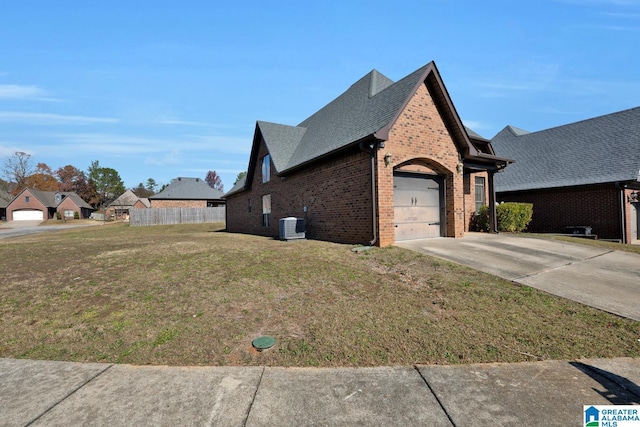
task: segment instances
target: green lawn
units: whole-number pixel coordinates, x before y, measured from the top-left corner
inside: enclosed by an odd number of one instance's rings
[[[143,364],[204,365],[355,366],[462,363],[627,356],[640,358],[640,322],[635,322],[447,262],[394,247],[352,253],[352,246],[316,241],[283,242],[267,238],[222,232],[219,224],[143,227],[113,224],[0,240],[0,269],[3,277],[0,298],[0,357]],[[263,334],[275,337],[277,343],[271,349],[258,353],[250,343]]]

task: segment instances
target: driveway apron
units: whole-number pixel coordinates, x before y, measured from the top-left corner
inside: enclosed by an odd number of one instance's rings
[[[640,321],[640,271],[640,255],[564,242],[505,234],[467,233],[463,239],[441,238],[414,240],[395,243],[397,246],[455,262],[482,271],[625,317]]]

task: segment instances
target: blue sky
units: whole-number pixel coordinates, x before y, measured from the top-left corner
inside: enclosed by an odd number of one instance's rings
[[[204,178],[208,170],[217,170],[229,191],[238,173],[246,169],[256,120],[295,125],[332,100],[373,68],[396,81],[434,59],[463,123],[489,139],[508,124],[534,131],[640,106],[640,0],[565,0],[479,1],[440,0],[404,1],[255,1],[235,2],[142,0],[97,2],[20,0],[6,3],[0,9],[0,164],[15,151],[29,152],[34,163],[44,162],[54,169],[70,164],[85,171],[93,159],[118,171],[129,188],[152,177],[161,184],[179,176]]]

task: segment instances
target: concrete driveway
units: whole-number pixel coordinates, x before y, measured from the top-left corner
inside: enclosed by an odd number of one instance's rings
[[[77,227],[102,224],[96,220],[95,223],[79,223],[75,224],[71,222],[67,225],[49,225],[39,226],[43,221],[9,221],[11,222],[0,223],[0,239],[23,236],[33,234],[48,232]]]
[[[467,233],[463,239],[440,238],[406,241],[395,244],[397,246],[416,251],[451,261],[510,280],[625,317],[640,321],[640,255],[625,252],[602,249],[578,244],[505,234]]]

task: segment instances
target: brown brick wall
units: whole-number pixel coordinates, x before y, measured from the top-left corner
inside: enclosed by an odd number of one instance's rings
[[[621,239],[621,231],[619,204],[619,192],[613,184],[607,185],[575,187],[514,193],[498,193],[497,202],[520,202],[533,203],[533,217],[527,231],[543,233],[564,233],[567,226],[592,226],[592,233],[603,239]]]
[[[64,217],[64,211],[67,210],[71,210],[78,213],[79,217],[83,219],[81,210],[76,204],[74,201],[67,197],[58,206],[56,210],[59,214],[60,212],[61,217]]]
[[[239,232],[278,237],[278,219],[288,216],[306,217],[302,207],[307,206],[307,237],[345,243],[368,243],[373,237],[371,198],[370,156],[359,149],[355,149],[283,178],[277,176],[275,170],[271,169],[271,181],[263,184],[261,180],[261,159],[268,153],[264,141],[260,146],[250,191],[238,194],[227,199],[227,230],[234,232]],[[395,242],[393,182],[394,170],[434,174],[445,178],[446,196],[446,236],[462,237],[467,228],[469,215],[474,209],[472,188],[470,211],[465,211],[465,203],[469,203],[463,192],[463,175],[456,170],[460,160],[457,147],[448,132],[426,86],[422,84],[392,128],[384,149],[378,150],[375,161],[376,169],[377,221],[379,233],[377,244],[383,247]],[[272,213],[270,227],[262,227],[262,205],[261,196],[271,194]],[[391,153],[391,163],[386,166],[384,156]]]
[[[358,149],[354,149],[305,169],[282,178],[277,176],[272,163],[270,182],[261,183],[261,159],[268,153],[265,144],[260,144],[256,168],[251,185],[252,190],[228,198],[226,210],[228,231],[241,232],[275,237],[279,236],[279,219],[291,216],[307,219],[306,234],[308,238],[345,243],[368,243],[372,238],[370,160],[369,156]],[[262,227],[262,195],[271,194],[271,211],[269,227]],[[303,209],[307,206],[306,215]]]
[[[21,193],[18,197],[11,202],[7,208],[7,220],[9,221],[13,220],[13,211],[25,209],[35,209],[43,211],[45,219],[51,219],[47,208],[27,189]],[[26,199],[27,195],[29,197],[29,201],[27,204]]]
[[[446,237],[463,237],[466,225],[465,200],[463,193],[463,175],[457,172],[457,165],[461,162],[457,147],[449,133],[426,86],[421,85],[392,128],[385,146],[378,154],[378,181],[380,245],[385,246],[394,243],[393,200],[393,172],[398,170],[407,171],[424,169],[445,178]],[[391,164],[386,167],[384,158],[387,153],[391,154]]]
[[[200,208],[207,207],[207,200],[150,200],[150,208]]]
[[[480,173],[469,174],[465,174],[463,178],[464,199],[464,203],[466,215],[465,216],[465,231],[474,231],[475,201],[475,177],[485,177],[485,199],[487,206],[489,202],[489,180],[487,172],[478,172]]]

